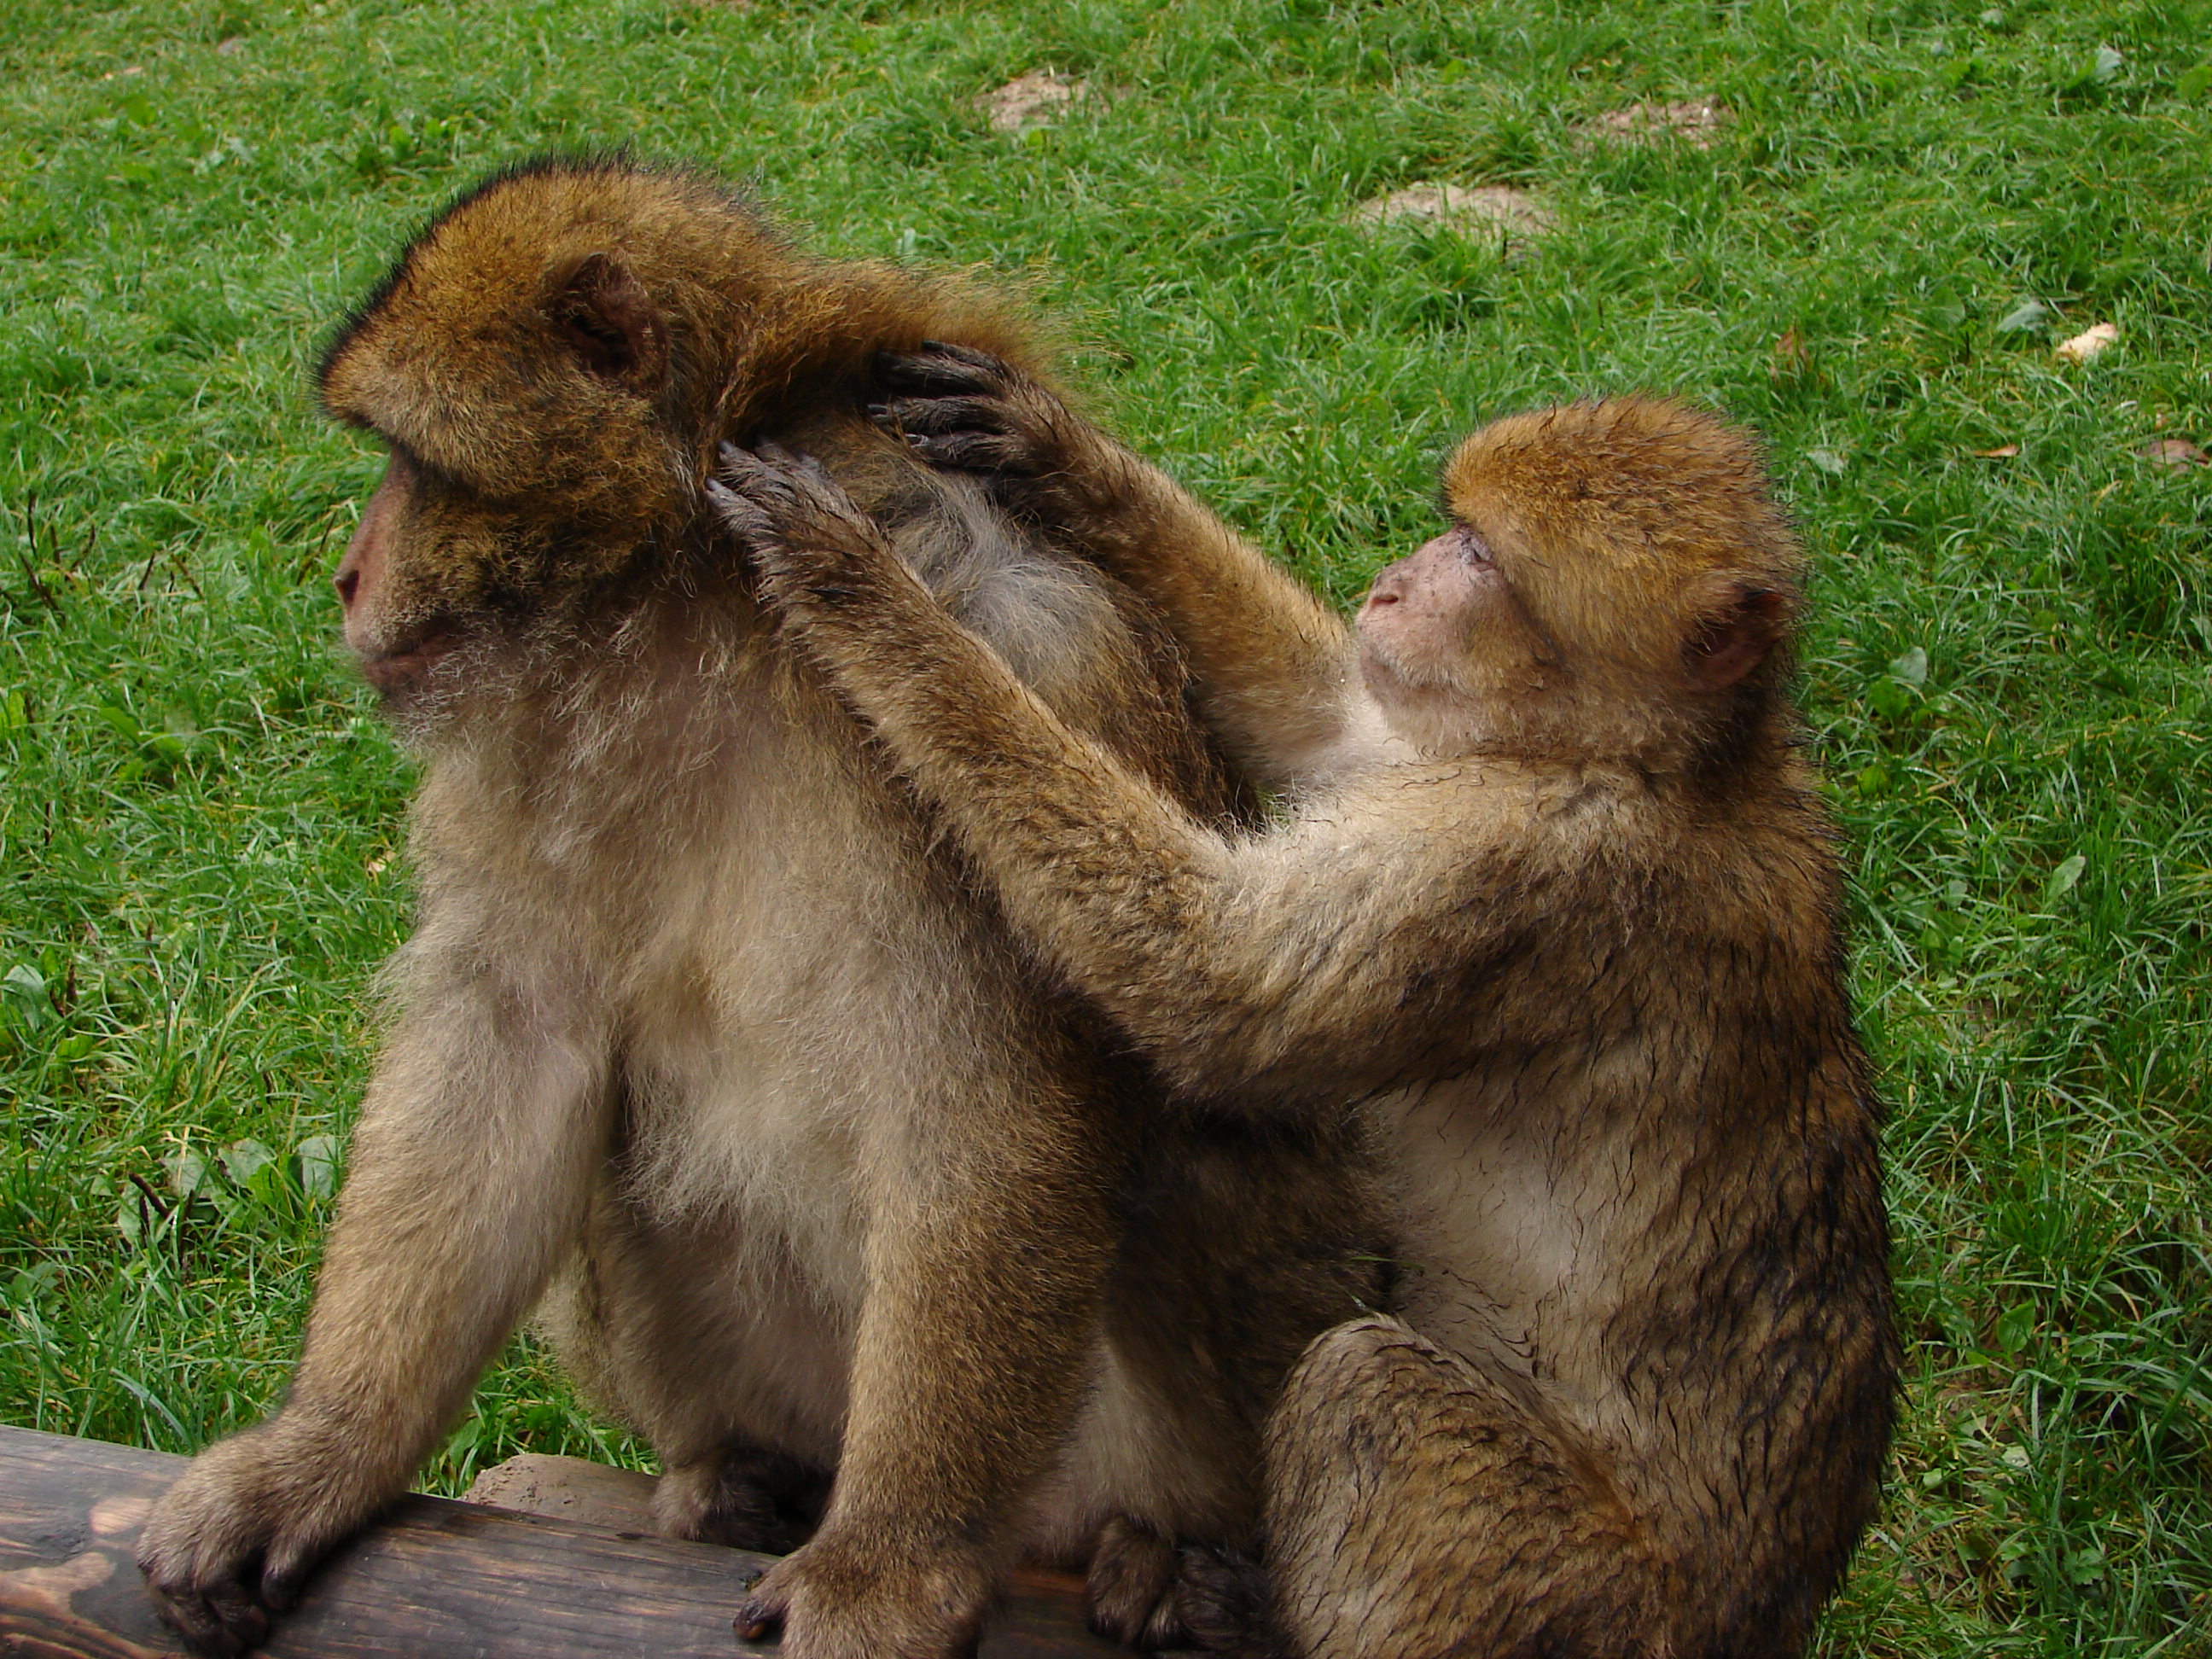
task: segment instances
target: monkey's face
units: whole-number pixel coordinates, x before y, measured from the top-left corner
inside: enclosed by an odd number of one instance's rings
[[[530,537],[520,533],[513,516],[489,512],[451,482],[434,477],[404,451],[394,449],[333,579],[344,612],[344,636],[370,684],[391,702],[404,702],[424,689],[439,664],[500,611],[503,596],[527,591]]]
[[[666,216],[678,181],[548,173],[517,177],[468,199],[412,244],[373,301],[343,329],[325,353],[318,380],[330,414],[384,441],[392,459],[336,577],[349,645],[386,701],[403,704],[434,684],[456,650],[497,626],[556,613],[580,614],[648,548],[676,546],[702,516],[696,483],[703,421],[678,384],[680,357],[696,380],[712,384],[716,368],[672,313],[663,272],[641,276],[631,258],[601,246],[632,240],[665,254],[649,233],[653,210]],[[625,223],[614,210],[626,185],[642,195]]]
[[[1486,536],[1461,522],[1379,574],[1355,620],[1363,680],[1395,729],[1426,750],[1447,751],[1483,740],[1496,731],[1499,714],[1516,700],[1541,694],[1556,666],[1556,651],[1522,601]]]

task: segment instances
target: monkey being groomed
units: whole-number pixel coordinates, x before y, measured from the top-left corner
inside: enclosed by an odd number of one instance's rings
[[[1258,831],[1206,823],[1042,703],[914,579],[825,472],[780,450],[727,455],[724,516],[754,550],[768,599],[967,851],[1015,926],[1147,1053],[1184,1098],[1262,1123],[1338,1123],[1357,1105],[1387,1146],[1404,1267],[1393,1316],[1348,1321],[1314,1344],[1291,1377],[1268,1431],[1264,1575],[1200,1559],[1184,1593],[1188,1622],[1219,1650],[1333,1659],[1443,1659],[1442,1656],[1786,1656],[1799,1653],[1872,1511],[1892,1424],[1897,1358],[1873,1099],[1843,983],[1832,835],[1797,744],[1787,684],[1802,562],[1749,443],[1722,423],[1668,402],[1632,398],[1502,420],[1464,441],[1445,468],[1446,532],[1381,573],[1349,632],[1290,579],[1017,369],[947,347],[894,362],[878,418],[933,462],[987,477],[997,499],[1045,534],[1085,547],[1156,603],[1189,654],[1203,711],[1229,752],[1284,797],[1280,821]]]
[[[967,1650],[1002,1568],[1018,1553],[1091,1564],[1093,1620],[1127,1640],[1171,1638],[1177,1544],[1251,1541],[1266,1412],[1305,1343],[1374,1299],[1376,1209],[1363,1146],[1351,1128],[1166,1111],[1142,1066],[1101,1048],[1087,1014],[1024,957],[814,673],[777,641],[702,489],[720,439],[764,433],[819,453],[935,592],[1074,729],[1093,735],[1199,822],[1228,822],[1238,786],[1190,714],[1176,647],[1133,590],[1014,520],[978,481],[933,471],[866,418],[878,355],[938,334],[1026,357],[1021,330],[966,288],[883,267],[806,258],[710,180],[588,161],[538,165],[495,179],[425,229],[325,354],[319,385],[331,414],[382,440],[391,460],[337,574],[348,641],[423,764],[409,841],[420,884],[416,928],[387,969],[391,1024],[362,1113],[295,1380],[276,1416],[202,1453],[152,1516],[140,1559],[165,1615],[199,1648],[228,1653],[258,1642],[322,1555],[395,1498],[465,1407],[480,1370],[558,1273],[547,1317],[579,1382],[651,1440],[663,1464],[659,1519],[671,1534],[793,1553],[764,1577],[738,1620],[749,1633],[781,1623],[791,1659],[939,1659]]]

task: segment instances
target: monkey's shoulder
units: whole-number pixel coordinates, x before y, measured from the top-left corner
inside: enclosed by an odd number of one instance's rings
[[[1606,933],[1755,938],[1800,946],[1809,957],[1825,953],[1832,941],[1840,884],[1832,828],[1814,798],[1793,787],[1765,788],[1722,804],[1674,780],[1656,780],[1630,765],[1478,757],[1413,762],[1377,768],[1302,805],[1303,861],[1366,861],[1438,907],[1518,911],[1565,936],[1583,939]]]

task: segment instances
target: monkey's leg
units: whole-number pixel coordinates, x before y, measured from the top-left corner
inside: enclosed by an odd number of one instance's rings
[[[441,994],[419,995],[392,1037],[366,1099],[298,1370],[285,1406],[271,1420],[204,1450],[160,1502],[140,1540],[139,1561],[166,1619],[202,1650],[230,1654],[258,1643],[323,1554],[395,1498],[462,1409],[482,1369],[545,1281],[577,1224],[600,1143],[601,1075],[595,1048],[547,1019],[548,995],[500,994],[483,975],[456,975]]]
[[[1316,1659],[1438,1659],[1443,1656],[1650,1656],[1665,1650],[1656,1575],[1639,1528],[1592,1461],[1567,1450],[1516,1395],[1391,1318],[1366,1318],[1340,1326],[1315,1343],[1293,1374],[1268,1432],[1267,1556],[1275,1620],[1291,1651]],[[1206,1609],[1193,1608],[1194,1624],[1206,1627]]]
[[[954,1118],[907,1126],[900,1138],[918,1143],[890,1152],[900,1171],[878,1183],[867,1254],[871,1283],[856,1331],[848,1421],[830,1505],[813,1540],[764,1576],[738,1617],[739,1632],[752,1636],[781,1623],[787,1659],[946,1659],[971,1650],[984,1610],[1015,1545],[1020,1504],[1073,1419],[1087,1353],[1096,1336],[1112,1233],[1100,1171],[1113,1162],[1071,1119],[1066,1103],[1024,1102],[1024,1123],[980,1082]]]

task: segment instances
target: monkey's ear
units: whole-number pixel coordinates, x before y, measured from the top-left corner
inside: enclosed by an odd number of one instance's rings
[[[621,381],[641,392],[659,386],[666,368],[665,331],[647,292],[624,264],[611,254],[598,252],[582,259],[556,287],[546,310],[556,328],[587,370],[604,378]]]
[[[1733,584],[1717,605],[1708,611],[1684,648],[1684,662],[1693,681],[1702,689],[1720,690],[1738,684],[1765,661],[1788,629],[1791,609],[1788,596],[1777,591]]]

